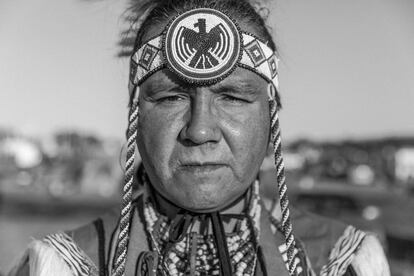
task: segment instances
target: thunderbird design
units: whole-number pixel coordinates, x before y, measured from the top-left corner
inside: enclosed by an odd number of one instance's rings
[[[208,33],[206,30],[206,20],[201,18],[194,26],[194,27],[198,28],[198,32],[192,29],[182,26],[179,30],[176,38],[177,52],[178,57],[181,61],[189,66],[189,67],[199,69],[208,69],[213,68],[220,64],[229,54],[230,48],[229,44],[230,35],[221,23],[212,28]]]

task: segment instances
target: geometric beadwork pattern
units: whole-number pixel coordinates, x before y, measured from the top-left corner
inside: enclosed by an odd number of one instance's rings
[[[252,60],[255,67],[259,66],[260,65],[264,62],[266,61],[265,56],[257,40],[254,40],[244,47],[248,54]]]
[[[147,78],[152,74],[166,66],[162,56],[162,38],[163,37],[159,36],[145,43],[132,55],[131,60],[131,71],[130,82],[134,85],[139,85]]]
[[[278,63],[277,57],[274,55],[272,55],[268,60],[269,68],[271,72],[272,76],[272,80],[275,76],[276,78],[278,66],[277,62]]]
[[[138,64],[139,65],[143,67],[144,69],[149,70],[149,69],[159,50],[155,47],[147,44],[147,45],[144,46],[143,52]]]
[[[243,43],[244,41],[242,58],[240,61],[240,66],[247,68],[255,72],[261,76],[269,82],[273,83],[274,87],[278,90],[278,59],[276,53],[272,51],[270,47],[266,45],[266,43],[251,35],[243,32]]]

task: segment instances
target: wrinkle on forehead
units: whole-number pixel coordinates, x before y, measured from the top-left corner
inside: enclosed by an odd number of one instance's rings
[[[240,67],[234,70],[234,72],[217,84],[206,86],[208,89],[215,93],[228,92],[241,92],[249,94],[256,94],[265,93],[267,88],[267,82],[257,74]],[[199,86],[191,85],[180,79],[167,69],[163,69],[163,70],[156,72],[141,84],[141,90],[148,94],[149,93],[154,94],[158,92],[178,90],[184,92],[191,92],[201,87]]]

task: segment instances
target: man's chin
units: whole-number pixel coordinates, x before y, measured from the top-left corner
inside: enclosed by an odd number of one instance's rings
[[[209,174],[202,170],[201,172],[196,169],[184,170],[180,170],[175,172],[173,181],[170,182],[170,185],[174,185],[175,189],[170,191],[173,202],[180,207],[181,207],[193,212],[204,213],[221,210],[228,206],[244,192],[242,185],[235,178],[232,171],[229,167],[221,167],[223,168],[213,169]]]
[[[230,194],[226,193],[225,187],[218,185],[214,187],[209,186],[210,190],[201,189],[199,190],[195,189],[187,190],[186,197],[185,198],[181,195],[173,201],[180,207],[193,212],[200,213],[206,213],[223,210],[232,203],[235,199]],[[202,188],[201,186],[196,188]],[[233,194],[236,191],[232,191]]]
[[[227,206],[226,201],[222,202],[216,200],[218,199],[205,200],[207,199],[199,199],[201,200],[193,201],[188,201],[188,200],[180,202],[180,207],[192,212],[199,213],[208,213],[222,210],[224,208]]]

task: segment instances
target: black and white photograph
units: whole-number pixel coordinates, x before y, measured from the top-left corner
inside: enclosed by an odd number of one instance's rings
[[[338,1],[316,0],[0,0],[0,276],[390,276],[414,276],[414,0],[362,0]]]

